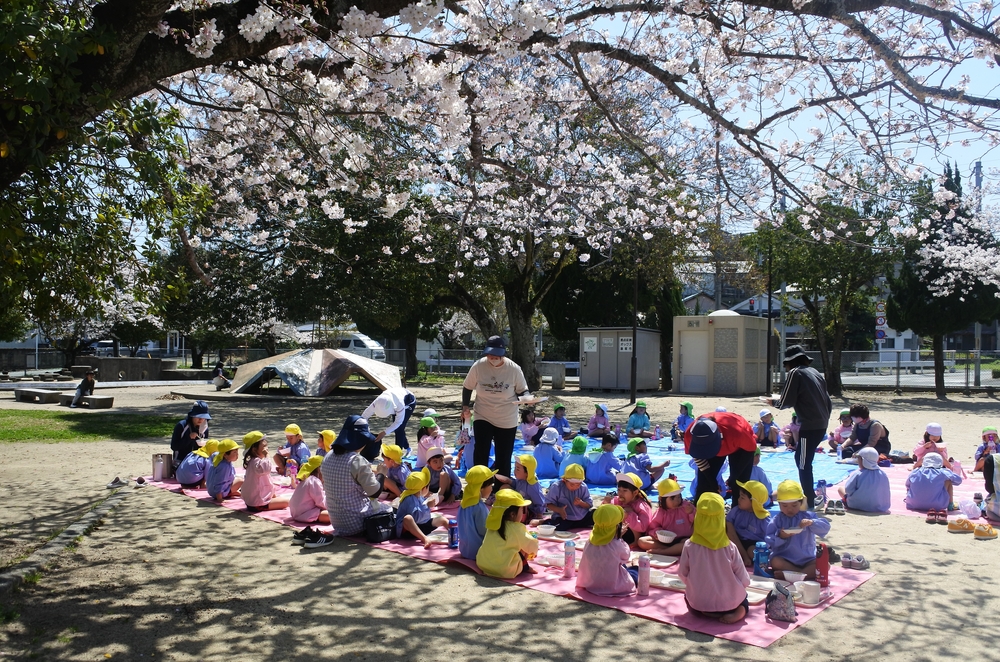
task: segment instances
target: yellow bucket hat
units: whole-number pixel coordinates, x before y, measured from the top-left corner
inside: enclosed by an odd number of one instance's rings
[[[716,550],[727,546],[731,543],[726,533],[725,508],[724,500],[720,494],[712,492],[706,492],[698,499],[693,527],[693,534],[690,539],[692,543],[701,545],[710,549]]]
[[[781,482],[778,486],[776,492],[776,501],[780,503],[800,501],[805,498],[802,488],[798,482],[790,479]]]
[[[315,470],[321,466],[324,458],[321,456],[311,456],[300,468],[297,473],[297,477],[299,481],[303,481],[311,475]]]
[[[736,481],[737,485],[750,494],[753,511],[758,519],[766,519],[770,514],[763,505],[767,502],[769,497],[766,486],[762,482],[752,480],[745,482]]]
[[[679,483],[673,479],[667,478],[657,484],[657,491],[660,498],[679,495],[682,493],[682,489]]]
[[[531,501],[524,499],[517,491],[510,489],[502,489],[497,492],[495,500],[486,521],[486,527],[488,530],[499,531],[502,522],[504,514],[508,508],[515,506],[521,507],[530,505]]]
[[[463,492],[461,507],[466,508],[476,505],[480,500],[480,495],[483,484],[490,480],[497,472],[482,465],[475,465],[466,472],[466,486]]]
[[[326,429],[319,432],[324,450],[330,451],[334,442],[336,438],[336,433],[331,430]]]
[[[531,455],[525,454],[516,457],[516,463],[522,465],[525,469],[527,474],[527,478],[526,480],[529,485],[533,485],[537,483],[536,471],[537,467],[537,461],[535,457]]]
[[[233,439],[225,439],[218,443],[218,450],[213,462],[213,466],[218,466],[222,461],[226,453],[239,448],[239,445]]]
[[[191,453],[204,458],[209,458],[217,449],[219,441],[213,439],[205,442],[204,446],[198,448]]]
[[[301,429],[299,425],[293,423],[286,426],[284,433],[287,435],[302,435]]]
[[[616,534],[618,525],[624,520],[625,512],[621,506],[610,504],[603,504],[596,509],[593,516],[594,525],[589,540],[590,544],[601,546],[606,545],[612,541]]]
[[[412,495],[419,493],[423,488],[429,484],[430,480],[430,476],[429,469],[425,466],[421,471],[410,473],[405,482],[405,489],[400,496],[400,501]]]
[[[574,463],[567,466],[564,470],[562,477],[563,479],[581,481],[585,480],[585,471],[581,465]]]
[[[642,480],[634,473],[619,472],[616,476],[616,483],[630,483],[636,487],[641,489],[642,485]]]
[[[260,431],[252,431],[243,436],[243,444],[246,449],[251,448],[255,444],[266,438],[266,435]]]
[[[381,447],[381,454],[399,464],[402,462],[403,453],[403,449],[397,445],[393,444],[383,444]]]

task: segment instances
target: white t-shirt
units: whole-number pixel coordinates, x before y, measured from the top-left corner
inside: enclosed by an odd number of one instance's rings
[[[474,415],[476,419],[486,421],[499,428],[516,428],[519,422],[517,398],[516,394],[526,392],[528,388],[522,370],[516,363],[505,357],[503,365],[495,369],[488,361],[488,357],[484,357],[472,365],[462,387],[475,391]]]

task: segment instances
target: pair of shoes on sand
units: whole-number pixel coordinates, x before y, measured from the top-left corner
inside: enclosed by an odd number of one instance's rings
[[[841,567],[859,570],[864,570],[870,568],[870,562],[862,555],[853,555],[849,553],[844,553],[841,557]]]
[[[998,535],[996,530],[989,523],[974,524],[965,517],[961,517],[948,522],[948,531],[952,533],[973,533],[976,540],[990,540],[997,539]]]

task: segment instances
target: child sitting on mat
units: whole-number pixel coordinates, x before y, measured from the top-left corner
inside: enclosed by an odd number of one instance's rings
[[[649,438],[654,436],[650,430],[651,424],[647,411],[647,403],[642,400],[638,400],[627,421],[626,428],[626,435],[630,437]]]
[[[385,467],[385,476],[383,480],[383,490],[392,499],[400,496],[405,489],[406,479],[411,472],[410,467],[402,460],[404,452],[402,448],[394,444],[383,444],[381,448],[382,461]]]
[[[940,424],[931,422],[926,427],[922,442],[915,447],[912,453],[914,460],[912,469],[916,469],[922,466],[923,458],[930,452],[937,453],[942,457],[943,467],[948,470],[953,470],[950,460],[946,443],[942,439],[942,427]]]
[[[621,461],[615,456],[615,450],[620,442],[614,434],[605,434],[602,438],[601,455],[590,463],[586,470],[586,480],[595,485],[615,485],[617,481],[614,475],[622,469]]]
[[[493,505],[486,522],[486,534],[477,554],[476,561],[477,565],[483,573],[489,576],[501,578],[513,578],[524,572],[537,573],[528,563],[538,553],[538,539],[528,533],[523,520],[525,516],[525,507],[530,503],[513,490],[503,489],[498,491]]]
[[[290,514],[293,519],[300,522],[317,522],[325,524],[330,524],[329,514],[326,508],[326,497],[320,469],[323,461],[323,456],[313,456],[300,468],[297,477],[300,482],[293,493],[288,504]]]
[[[737,481],[739,492],[737,507],[730,510],[726,517],[726,534],[736,547],[745,565],[752,566],[756,543],[764,541],[771,516],[763,504],[770,501],[769,490],[759,481],[751,480],[744,483]]]
[[[624,542],[629,545],[637,544],[639,537],[645,535],[649,529],[652,513],[652,507],[647,496],[641,489],[641,479],[633,473],[619,472],[617,476],[617,495],[607,495],[604,499],[604,503],[622,507],[625,513],[625,522],[627,529],[623,535]]]
[[[285,430],[286,444],[275,453],[273,460],[278,474],[283,476],[286,475],[285,466],[288,459],[294,459],[298,467],[306,463],[312,454],[302,436],[301,429],[298,425],[293,423],[286,426]]]
[[[459,553],[463,558],[475,560],[487,531],[486,524],[489,510],[484,501],[492,492],[495,472],[487,467],[480,465],[475,465],[466,473],[466,483],[457,519],[459,536]]]
[[[337,435],[333,430],[323,430],[318,433],[317,448],[315,452],[315,456],[325,457],[325,456],[331,449]]]
[[[588,434],[592,437],[601,437],[610,431],[610,430],[607,404],[595,404],[595,412],[588,423]]]
[[[593,504],[588,488],[583,482],[585,478],[583,468],[579,465],[574,464],[566,466],[561,480],[551,485],[546,496],[546,507],[555,513],[547,523],[555,525],[558,530],[569,530],[575,528],[591,528],[593,524],[591,508]]]
[[[561,448],[558,444],[560,437],[558,431],[554,428],[549,427],[544,430],[534,449],[533,454],[537,464],[537,476],[541,478],[555,478],[559,476],[559,467],[563,460],[563,453]]]
[[[657,486],[659,496],[658,507],[651,517],[648,529],[648,535],[639,538],[638,544],[641,549],[657,554],[676,556],[681,553],[684,543],[691,535],[696,511],[694,505],[682,497],[682,488],[676,480],[669,478],[660,482]],[[655,533],[660,530],[670,531],[676,535],[671,543],[662,543]]]
[[[432,448],[444,449],[445,445],[445,439],[443,431],[438,427],[435,417],[426,416],[420,419],[420,427],[418,431],[418,440],[416,460],[414,466],[417,470],[421,469],[428,464],[429,452]],[[448,456],[444,458],[445,463],[451,466],[452,462],[452,457]]]
[[[239,456],[238,444],[233,439],[223,439],[219,444],[218,449],[206,474],[206,489],[216,502],[220,503],[227,498],[239,497],[243,478],[236,477],[234,464]]]
[[[603,504],[594,511],[594,527],[589,538],[589,543],[583,551],[578,571],[576,587],[600,596],[629,596],[635,594],[638,571],[625,566],[630,557],[630,549],[623,539],[623,521],[626,516],[622,507],[610,504]]]
[[[538,441],[544,429],[548,427],[549,418],[538,420],[534,411],[530,409],[526,409],[521,412],[521,423],[519,427],[522,437],[525,446],[534,446]]]
[[[838,491],[846,507],[853,510],[869,512],[888,512],[891,504],[890,486],[888,477],[878,465],[879,453],[872,447],[865,447],[854,453],[858,460],[859,469],[851,474],[844,485],[838,487]]]
[[[416,538],[427,548],[432,544],[427,537],[434,529],[448,525],[448,520],[441,516],[432,516],[429,508],[425,502],[425,498],[429,493],[428,485],[430,478],[430,471],[426,466],[423,470],[413,472],[408,476],[396,515],[396,536],[401,539]]]
[[[624,471],[634,473],[642,480],[642,489],[647,489],[662,476],[664,470],[670,463],[669,459],[657,465],[653,464],[647,453],[647,445],[645,439],[639,438],[633,438],[628,441],[627,448],[629,453],[622,465]]]
[[[680,402],[680,413],[676,418],[672,426],[671,435],[673,441],[678,442],[683,440],[684,433],[694,420],[693,413],[693,404],[688,401]]]
[[[771,494],[773,490],[770,482],[763,469],[759,466],[761,459],[761,452],[760,447],[757,447],[754,454],[753,465],[750,478],[752,481],[756,481],[764,485],[767,491],[767,501],[763,504],[765,508],[769,508],[772,504]]]
[[[906,479],[907,494],[905,498],[906,507],[910,510],[927,510],[931,514],[936,514],[946,520],[948,511],[957,509],[953,501],[953,486],[961,484],[962,478],[950,470],[943,468],[943,457],[939,454],[932,451],[923,456],[922,466],[912,471]]]
[[[767,527],[765,539],[771,551],[770,561],[776,577],[783,579],[785,570],[804,573],[808,580],[815,580],[816,558],[816,536],[825,537],[831,528],[829,521],[820,518],[813,512],[806,510],[806,498],[799,483],[793,480],[784,480],[778,486],[775,496],[781,512],[773,516]]]
[[[725,505],[721,495],[709,492],[703,494],[699,499],[691,538],[685,542],[678,567],[678,575],[686,586],[684,597],[689,612],[727,624],[735,623],[745,618],[748,612],[749,605],[746,587],[750,585],[750,579],[738,550],[726,535]]]
[[[279,510],[287,508],[291,494],[277,495],[277,491],[271,480],[271,473],[276,470],[275,464],[268,456],[268,443],[264,434],[259,431],[253,431],[244,436],[243,442],[245,447],[243,458],[243,464],[245,471],[245,477],[241,490],[241,494],[249,511],[258,512],[269,510]],[[307,458],[303,465],[309,462]]]
[[[566,466],[570,464],[578,464],[586,470],[590,463],[587,452],[589,442],[588,438],[582,435],[578,435],[573,439],[571,447],[570,453],[565,456],[562,463]]]
[[[839,412],[839,425],[833,431],[829,433],[827,438],[830,449],[835,453],[839,445],[849,438],[853,428],[853,423],[850,413],[850,409],[844,409]]]
[[[429,473],[429,489],[431,493],[437,494],[437,504],[448,504],[461,499],[463,493],[461,480],[453,469],[446,464],[444,449],[433,447],[426,451],[428,455],[426,468]]]
[[[531,502],[528,507],[528,519],[532,520],[541,517],[545,511],[545,498],[535,472],[537,464],[534,456],[525,454],[515,457],[514,474],[513,478],[497,475],[496,480],[501,483],[509,484],[516,491]]]
[[[197,448],[186,456],[177,467],[175,477],[182,487],[190,489],[205,487],[205,480],[209,466],[211,466],[211,456],[218,450],[219,441],[211,439],[206,441],[204,446]]]

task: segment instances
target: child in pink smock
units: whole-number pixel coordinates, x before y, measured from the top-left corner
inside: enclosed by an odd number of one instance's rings
[[[678,575],[685,584],[685,601],[691,613],[728,624],[735,623],[745,618],[749,608],[746,587],[750,585],[750,579],[739,552],[727,536],[726,529],[724,502],[720,494],[709,492],[703,494],[699,499],[691,538],[685,542],[678,567]]]
[[[629,596],[635,593],[636,584],[631,572],[624,565],[630,558],[630,548],[622,539],[622,524],[625,517],[625,510],[620,506],[604,503],[593,512],[594,526],[587,545],[583,552],[577,575],[576,589],[584,589],[595,595],[608,596]]]
[[[622,507],[625,513],[624,521],[627,526],[627,531],[621,536],[627,545],[635,545],[640,537],[647,533],[652,515],[652,507],[646,494],[641,490],[642,480],[634,473],[621,473],[617,473],[617,496],[609,495],[605,497],[604,502]]]
[[[269,510],[280,510],[288,507],[290,495],[277,495],[276,489],[271,480],[271,474],[276,471],[276,465],[268,456],[268,442],[262,432],[255,431],[245,435],[243,441],[245,448],[243,462],[246,473],[241,491],[242,496],[249,511],[254,512]]]
[[[300,482],[293,493],[288,504],[291,517],[295,520],[301,522],[317,522],[326,524],[330,522],[329,515],[326,509],[326,500],[324,486],[320,469],[323,461],[323,456],[312,456],[299,470],[297,476]]]
[[[931,422],[926,427],[922,442],[915,447],[912,452],[914,463],[911,469],[916,469],[921,467],[925,456],[929,453],[938,453],[942,458],[942,465],[945,469],[953,470],[949,456],[947,446],[942,438],[942,426],[938,423]]]
[[[693,504],[682,497],[682,489],[676,480],[669,478],[658,483],[659,504],[650,521],[648,530],[649,534],[640,538],[638,544],[641,549],[657,554],[676,556],[680,554],[687,539],[692,535],[696,509]],[[655,536],[658,530],[672,531],[676,536],[671,543],[663,543]]]

